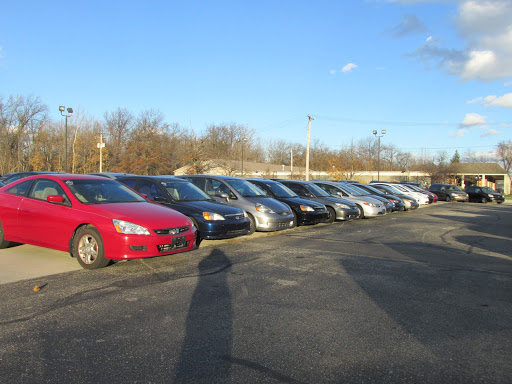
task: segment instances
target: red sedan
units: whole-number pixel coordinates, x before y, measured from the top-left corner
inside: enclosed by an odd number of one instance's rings
[[[110,260],[126,260],[170,254],[194,249],[196,245],[196,230],[186,216],[172,209],[148,202],[145,198],[115,180],[95,176],[64,174],[46,174],[25,178],[0,188],[0,248],[6,248],[11,242],[25,243],[68,252],[77,259],[81,266],[88,269],[100,268],[109,264]]]

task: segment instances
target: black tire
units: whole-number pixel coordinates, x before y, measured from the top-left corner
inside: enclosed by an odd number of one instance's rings
[[[98,230],[91,226],[84,226],[79,229],[75,235],[73,241],[73,254],[77,259],[81,266],[86,269],[98,269],[107,266],[111,261],[105,257],[103,242],[100,234]]]
[[[487,203],[487,199],[484,197],[481,198],[481,203],[485,203],[483,204]]]
[[[250,229],[248,235],[252,235],[256,230],[256,223],[254,218],[252,214],[248,213],[248,217],[250,220]]]
[[[497,204],[502,204],[504,202],[497,202]]]
[[[196,248],[199,248],[199,246],[202,240],[201,236],[197,222],[194,218],[190,217],[189,218],[191,221],[193,226],[195,227],[196,231]]]
[[[361,219],[365,218],[364,212],[363,208],[359,205],[356,204],[359,211],[358,218]]]
[[[328,206],[327,208],[329,215],[327,222],[328,223],[333,223],[335,221],[336,217],[336,213],[334,209],[334,208]]]
[[[448,195],[446,195],[445,201],[448,202],[452,201],[451,200],[450,196]]]
[[[12,244],[10,243],[12,242],[4,240],[4,233],[2,224],[0,221],[0,249],[3,249],[8,247]]]
[[[298,221],[296,212],[292,210],[293,216],[293,227],[297,227],[298,225]]]

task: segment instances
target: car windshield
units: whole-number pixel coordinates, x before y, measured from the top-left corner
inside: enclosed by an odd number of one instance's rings
[[[263,191],[253,184],[248,181],[240,179],[230,179],[226,182],[237,191],[241,196],[246,197],[266,197],[266,195]]]
[[[482,191],[485,193],[498,193],[495,190],[489,187],[481,187]]]
[[[312,184],[308,184],[308,187],[311,192],[317,197],[330,197],[331,195],[318,186],[314,184],[310,183]]]
[[[272,182],[270,183],[265,183],[266,186],[273,192],[276,197],[285,198],[297,197],[299,196],[290,189],[284,185],[280,183],[276,183]]]
[[[451,191],[458,191],[462,192],[462,191],[458,186],[452,185],[447,185],[446,188],[446,190]]]
[[[212,200],[208,195],[196,186],[190,182],[184,181],[173,181],[167,180],[165,181],[161,181],[161,183],[174,201],[201,201]]]
[[[350,185],[351,186],[345,185],[344,185],[340,187],[352,195],[357,196],[369,195],[368,194],[367,192],[364,192],[360,189],[354,186]]]
[[[399,195],[403,194],[399,191],[392,188],[391,186],[387,185],[377,185],[379,186],[375,186],[375,188],[387,194],[391,194],[394,195],[399,194]]]
[[[369,185],[357,185],[356,187],[364,191],[367,191],[374,194],[380,194],[383,192]]]
[[[100,204],[128,202],[147,202],[144,198],[131,189],[116,181],[106,178],[101,180],[93,179],[68,179],[63,181],[79,201],[85,204]]]

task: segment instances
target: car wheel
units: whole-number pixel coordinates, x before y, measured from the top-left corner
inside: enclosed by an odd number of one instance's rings
[[[358,217],[359,219],[363,219],[365,217],[363,208],[361,206],[357,205],[357,207],[359,211]]]
[[[293,227],[297,227],[298,225],[298,221],[296,212],[292,210],[293,216]]]
[[[256,223],[254,218],[252,214],[248,213],[248,216],[250,220],[250,229],[248,235],[252,235],[256,230]]]
[[[10,246],[11,242],[9,241],[4,240],[4,233],[2,224],[0,221],[0,249],[2,249],[6,248]]]
[[[327,223],[333,223],[335,221],[336,217],[336,213],[333,207],[327,207],[328,212],[329,214],[328,218]]]
[[[487,199],[484,197],[481,198],[481,203],[485,203],[483,204],[487,203]]]
[[[104,248],[102,239],[100,233],[95,227],[85,226],[79,229],[75,235],[73,242],[73,253],[82,267],[86,269],[95,269],[105,267],[111,261],[104,256]]]
[[[497,204],[502,204],[504,202],[497,202]]]
[[[199,246],[202,240],[199,230],[199,227],[196,220],[194,218],[190,217],[188,217],[191,221],[193,226],[195,227],[196,231],[196,248],[199,248]]]
[[[446,202],[450,202],[451,199],[449,195],[447,195],[445,199]]]

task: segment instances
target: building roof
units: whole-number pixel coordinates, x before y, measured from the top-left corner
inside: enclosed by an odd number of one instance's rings
[[[456,174],[469,174],[498,175],[508,174],[503,167],[497,163],[455,163],[450,166],[450,171]]]

